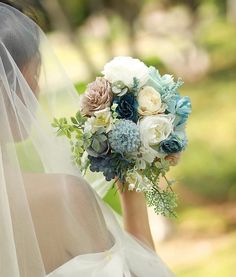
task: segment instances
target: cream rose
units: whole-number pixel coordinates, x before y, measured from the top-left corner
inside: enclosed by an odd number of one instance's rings
[[[140,137],[144,148],[152,153],[155,151],[158,157],[158,152],[152,148],[157,145],[162,141],[166,139],[171,133],[173,129],[173,122],[175,117],[173,115],[167,114],[169,115],[158,115],[146,116],[140,120],[139,124],[140,130]]]
[[[137,98],[139,106],[138,110],[139,114],[144,115],[152,115],[160,113],[163,113],[167,107],[166,104],[162,103],[160,93],[152,87],[150,86],[144,86],[140,91]]]
[[[130,57],[122,56],[118,56],[120,57],[116,57],[109,62],[104,66],[104,70],[102,72],[104,75],[105,79],[106,79],[111,83],[117,82],[118,81],[122,81],[126,86],[131,87],[133,86],[134,78],[138,79],[139,83],[139,87],[142,87],[147,81],[149,77],[149,70],[147,66],[142,62],[138,59],[135,59]]]

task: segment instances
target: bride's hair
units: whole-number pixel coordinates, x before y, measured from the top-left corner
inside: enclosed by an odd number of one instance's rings
[[[16,1],[2,0],[0,2],[1,3],[3,3],[8,5],[22,12],[23,14],[23,7],[16,3]]]
[[[7,1],[0,1],[0,3],[7,4],[0,6],[1,13],[0,20],[0,66],[7,79],[10,90],[15,92],[24,104],[24,98],[18,83],[16,83],[16,76],[23,76],[28,85],[36,97],[38,92],[38,78],[41,62],[41,57],[39,48],[40,42],[40,36],[38,27],[26,18],[23,16],[19,19],[18,11],[23,12],[20,6],[10,3]],[[4,86],[4,82],[1,78],[0,83],[0,91],[7,107],[7,115],[14,141],[19,141],[26,137],[23,132],[24,128],[17,123],[17,116],[16,118],[14,103],[9,100],[9,96],[7,92],[7,88]],[[18,74],[16,68],[18,68],[22,75]],[[14,8],[14,9],[7,8],[8,5]]]
[[[39,37],[36,25],[34,30],[26,29],[17,19],[11,11],[10,13],[8,9],[0,18],[0,37],[1,41],[8,50],[12,57],[15,62],[20,69],[30,62],[32,58],[38,55],[39,51]],[[10,1],[0,1],[0,2],[10,6],[18,10],[23,13],[23,9],[21,6]],[[33,29],[32,25],[29,27]],[[34,36],[31,35],[34,34]]]

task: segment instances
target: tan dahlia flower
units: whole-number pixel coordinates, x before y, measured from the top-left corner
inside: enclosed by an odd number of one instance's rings
[[[89,116],[91,116],[97,111],[102,110],[107,107],[111,106],[112,98],[111,84],[104,78],[102,77],[97,77],[95,81],[89,84],[85,93],[82,98],[81,109],[82,114]]]

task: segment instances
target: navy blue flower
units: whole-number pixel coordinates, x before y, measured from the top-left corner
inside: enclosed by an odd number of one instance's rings
[[[160,143],[160,150],[162,153],[171,154],[177,153],[181,151],[185,148],[186,144],[186,140],[184,139],[182,139],[176,135],[171,135],[170,137]]]
[[[107,181],[110,181],[116,177],[118,177],[120,181],[124,182],[124,177],[126,172],[129,168],[134,166],[134,162],[126,159],[126,158],[119,154],[109,152],[106,156],[94,157],[89,155],[88,158],[90,161],[90,170],[93,172],[102,172],[105,177]]]
[[[118,118],[130,120],[136,123],[138,120],[138,113],[137,109],[138,107],[138,103],[135,97],[132,93],[128,93],[120,97],[115,98],[113,103],[117,104],[118,105],[115,111],[118,113]]]

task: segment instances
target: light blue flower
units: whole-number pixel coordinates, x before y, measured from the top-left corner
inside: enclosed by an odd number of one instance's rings
[[[167,109],[168,112],[172,114],[175,114],[176,113],[176,109],[177,103],[180,98],[180,95],[178,94],[177,94],[172,97],[168,97],[170,98],[166,99]]]
[[[138,126],[133,122],[129,120],[120,120],[115,123],[115,124],[112,130],[109,132],[108,137],[111,148],[116,152],[123,154],[128,152],[128,153],[137,151],[141,143],[140,139],[140,135]]]
[[[175,126],[179,126],[185,124],[188,118],[188,117],[192,110],[190,98],[187,96],[183,96],[185,97],[181,97],[177,98],[175,110],[174,115],[175,113],[176,117],[174,124]]]
[[[173,75],[165,74],[162,77],[157,69],[153,67],[149,67],[149,78],[147,82],[147,85],[151,86],[157,90],[160,93],[162,101],[167,105],[167,112],[175,115],[176,117],[174,123],[175,127],[179,130],[183,130],[188,117],[191,112],[191,105],[190,98],[186,96],[185,97],[181,97],[178,91],[179,87],[184,83],[181,79],[174,81]]]
[[[178,90],[183,84],[183,80],[179,79],[175,82],[173,76],[169,74],[164,74],[166,75],[161,76],[159,72],[155,67],[151,66],[150,68],[149,66],[149,78],[146,85],[148,85],[154,87],[161,95],[162,101],[166,103],[169,106],[173,105],[172,101],[174,100],[177,95],[179,95]]]

